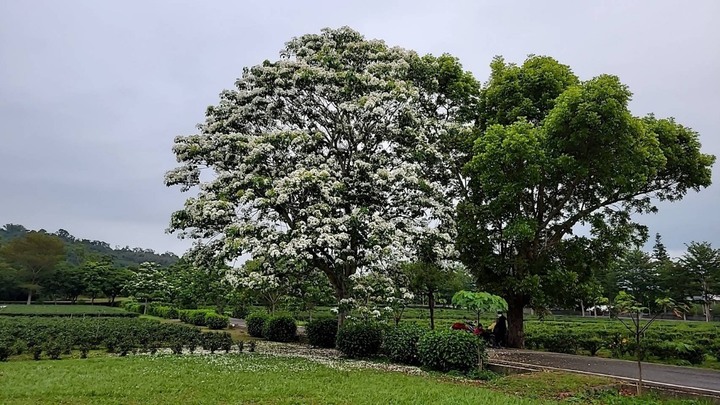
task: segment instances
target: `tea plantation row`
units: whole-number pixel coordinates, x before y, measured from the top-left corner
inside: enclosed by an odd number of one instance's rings
[[[152,353],[161,348],[172,348],[173,352],[180,353],[184,347],[192,351],[201,346],[211,352],[220,349],[229,350],[233,343],[231,336],[227,333],[209,332],[204,333],[192,326],[163,323],[139,318],[72,318],[0,317],[0,360],[7,360],[8,356],[30,353],[38,360],[44,352],[48,358],[58,359],[62,354],[68,354],[73,350],[79,350],[83,358],[91,350],[103,349],[124,355],[130,352],[142,351]]]

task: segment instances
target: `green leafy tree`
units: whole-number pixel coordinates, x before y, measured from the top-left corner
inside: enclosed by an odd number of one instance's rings
[[[480,318],[483,313],[502,311],[507,311],[508,307],[508,303],[501,297],[485,292],[474,292],[462,290],[458,292],[452,297],[452,305],[463,307],[476,313],[476,324],[480,324]]]
[[[706,242],[691,242],[687,247],[687,252],[680,258],[679,263],[683,280],[679,280],[687,287],[693,298],[702,304],[707,323],[712,319],[711,308],[716,296],[720,295],[720,252],[712,247],[710,243]]]
[[[657,267],[648,254],[637,249],[629,251],[615,263],[614,267],[617,286],[620,291],[626,291],[631,294],[646,307],[652,307],[657,299],[663,294],[660,290],[660,276]]]
[[[116,298],[120,295],[127,284],[134,274],[127,268],[115,267],[109,267],[104,275],[101,291],[105,296],[109,298],[110,303],[114,303]]]
[[[94,304],[95,299],[102,293],[112,269],[112,264],[111,259],[107,258],[99,260],[94,260],[86,261],[81,267],[83,282],[85,288],[83,292],[91,298],[91,304]]]
[[[638,370],[637,394],[640,395],[642,391],[643,378],[642,371],[642,360],[644,360],[645,352],[643,345],[643,339],[647,330],[662,312],[669,309],[673,310],[677,316],[686,309],[676,304],[671,298],[659,298],[654,302],[657,309],[652,317],[643,322],[642,318],[644,313],[651,311],[649,307],[644,306],[631,295],[622,290],[615,298],[613,302],[613,307],[614,315],[633,336],[635,342],[634,346]],[[623,319],[623,315],[629,317],[630,323]]]
[[[0,256],[16,268],[19,272],[19,279],[21,283],[21,287],[27,291],[27,305],[31,304],[33,293],[41,289],[40,281],[50,276],[64,256],[64,244],[58,237],[39,232],[29,232],[20,237],[11,240],[0,248]]]
[[[478,279],[478,285],[504,297],[508,301],[509,346],[524,346],[523,308],[557,295],[547,282],[558,270],[568,244],[579,243],[599,264],[610,261],[623,245],[638,244],[646,240],[646,228],[633,221],[633,215],[657,211],[654,201],[678,201],[690,190],[699,190],[710,185],[714,156],[701,153],[698,133],[671,120],[651,116],[635,118],[627,107],[632,93],[616,76],[603,75],[581,82],[569,68],[548,57],[531,56],[521,65],[508,64],[498,57],[491,64],[491,76],[481,93],[481,110],[478,126],[480,133],[473,146],[473,157],[466,167],[469,194],[458,205],[458,246],[463,261]],[[588,237],[572,235],[577,225],[589,227]]]

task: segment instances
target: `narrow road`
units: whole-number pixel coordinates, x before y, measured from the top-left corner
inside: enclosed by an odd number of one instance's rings
[[[625,379],[637,379],[638,374],[637,363],[632,361],[555,353],[513,349],[497,349],[489,351],[490,362],[531,366],[543,369],[557,369],[568,370],[605,375]],[[643,378],[646,383],[672,388],[688,388],[717,395],[720,395],[720,371],[690,367],[683,367],[642,362]]]

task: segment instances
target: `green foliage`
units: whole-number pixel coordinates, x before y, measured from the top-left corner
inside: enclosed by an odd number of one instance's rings
[[[669,119],[635,118],[627,107],[632,93],[616,76],[604,75],[580,82],[569,68],[548,57],[531,55],[521,66],[507,64],[501,57],[493,60],[491,78],[481,92],[479,130],[472,149],[473,156],[464,167],[469,189],[457,206],[458,246],[462,260],[483,286],[507,299],[509,322],[518,327],[510,329],[509,344],[522,346],[522,308],[547,306],[573,295],[576,287],[594,280],[596,270],[605,267],[629,244],[645,242],[647,229],[634,221],[635,215],[657,211],[656,200],[678,201],[690,190],[699,190],[710,185],[714,156],[702,153],[697,133]],[[590,228],[586,236],[572,234],[577,223],[586,223]]]
[[[117,352],[123,355],[139,348],[149,352],[153,348],[179,346],[181,350],[183,346],[188,345],[199,337],[200,333],[197,328],[171,323],[162,323],[145,319],[93,317],[75,318],[14,317],[0,317],[0,342],[5,342],[17,352],[18,347],[27,347],[34,358],[39,358],[43,351],[51,358],[56,358],[71,350],[79,350],[86,353],[90,350],[104,348],[111,352]]]
[[[384,334],[382,348],[383,352],[389,357],[391,361],[411,365],[419,364],[418,343],[420,339],[428,330],[428,329],[412,323],[407,323],[391,328]]]
[[[348,357],[353,358],[368,358],[373,357],[379,353],[383,339],[383,326],[376,322],[371,321],[365,322],[359,322],[347,321],[338,329],[336,344],[338,350]]]
[[[9,342],[10,341],[0,340],[0,362],[2,361],[6,361],[13,352],[12,348]]]
[[[452,370],[463,372],[467,372],[474,368],[478,367],[478,350],[483,354],[485,349],[482,340],[472,334],[461,331],[449,330],[434,330],[426,333],[421,337],[418,343],[418,350],[420,362],[423,366],[433,370],[446,372]]]
[[[462,290],[456,293],[452,298],[452,304],[476,312],[476,321],[479,322],[480,316],[484,313],[492,311],[505,311],[509,308],[507,302],[501,297],[485,292],[473,292]]]
[[[204,320],[205,324],[208,328],[217,330],[220,329],[224,329],[228,327],[229,323],[229,319],[227,316],[214,313],[206,313]]]
[[[266,320],[263,329],[263,336],[270,341],[285,342],[289,342],[296,339],[297,327],[294,319],[289,315],[273,315]]]
[[[150,305],[148,312],[149,315],[156,316],[168,319],[177,319],[179,316],[179,311],[175,307],[159,305]],[[134,305],[133,308],[142,311],[142,308],[136,308]]]
[[[269,317],[268,313],[260,312],[254,312],[247,316],[247,318],[245,319],[249,335],[253,337],[263,337],[263,335],[265,324]]]
[[[337,333],[338,329],[338,322],[336,318],[324,317],[326,318],[316,318],[311,321],[309,321],[305,327],[306,334],[311,345],[324,348],[334,348],[336,344]]]
[[[115,317],[137,317],[138,313],[131,312],[118,308],[99,305],[52,305],[34,304],[32,305],[16,304],[5,305],[5,308],[0,309],[0,316],[21,316],[26,317],[30,316],[45,317],[67,317],[90,316]]]

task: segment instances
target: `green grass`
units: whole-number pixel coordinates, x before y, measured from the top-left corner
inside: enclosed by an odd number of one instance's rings
[[[30,361],[0,363],[0,404],[93,404],[234,403],[285,404],[305,403],[382,404],[392,403],[475,404],[536,404],[540,401],[520,398],[488,389],[435,377],[413,376],[400,373],[362,369],[338,369],[299,359],[242,354],[205,356],[115,357],[36,362]]]
[[[31,305],[11,304],[4,307],[6,308],[0,308],[0,316],[4,315],[21,316],[78,316],[85,315],[108,316],[136,316],[120,308],[97,305],[58,305],[36,304]]]
[[[277,357],[258,354],[226,354],[187,356],[162,355],[158,356],[107,357],[98,352],[96,358],[52,360],[0,362],[0,404],[154,404],[177,403],[209,404],[222,403],[285,404],[426,404],[527,404],[576,403],[636,405],[645,404],[667,404],[688,405],[705,403],[696,401],[663,399],[653,396],[639,398],[619,396],[612,380],[606,378],[555,372],[543,372],[502,377],[489,382],[464,381],[437,374],[424,376],[352,367],[348,363],[338,362],[323,365],[305,359]],[[589,393],[589,388],[608,387],[607,391]]]

